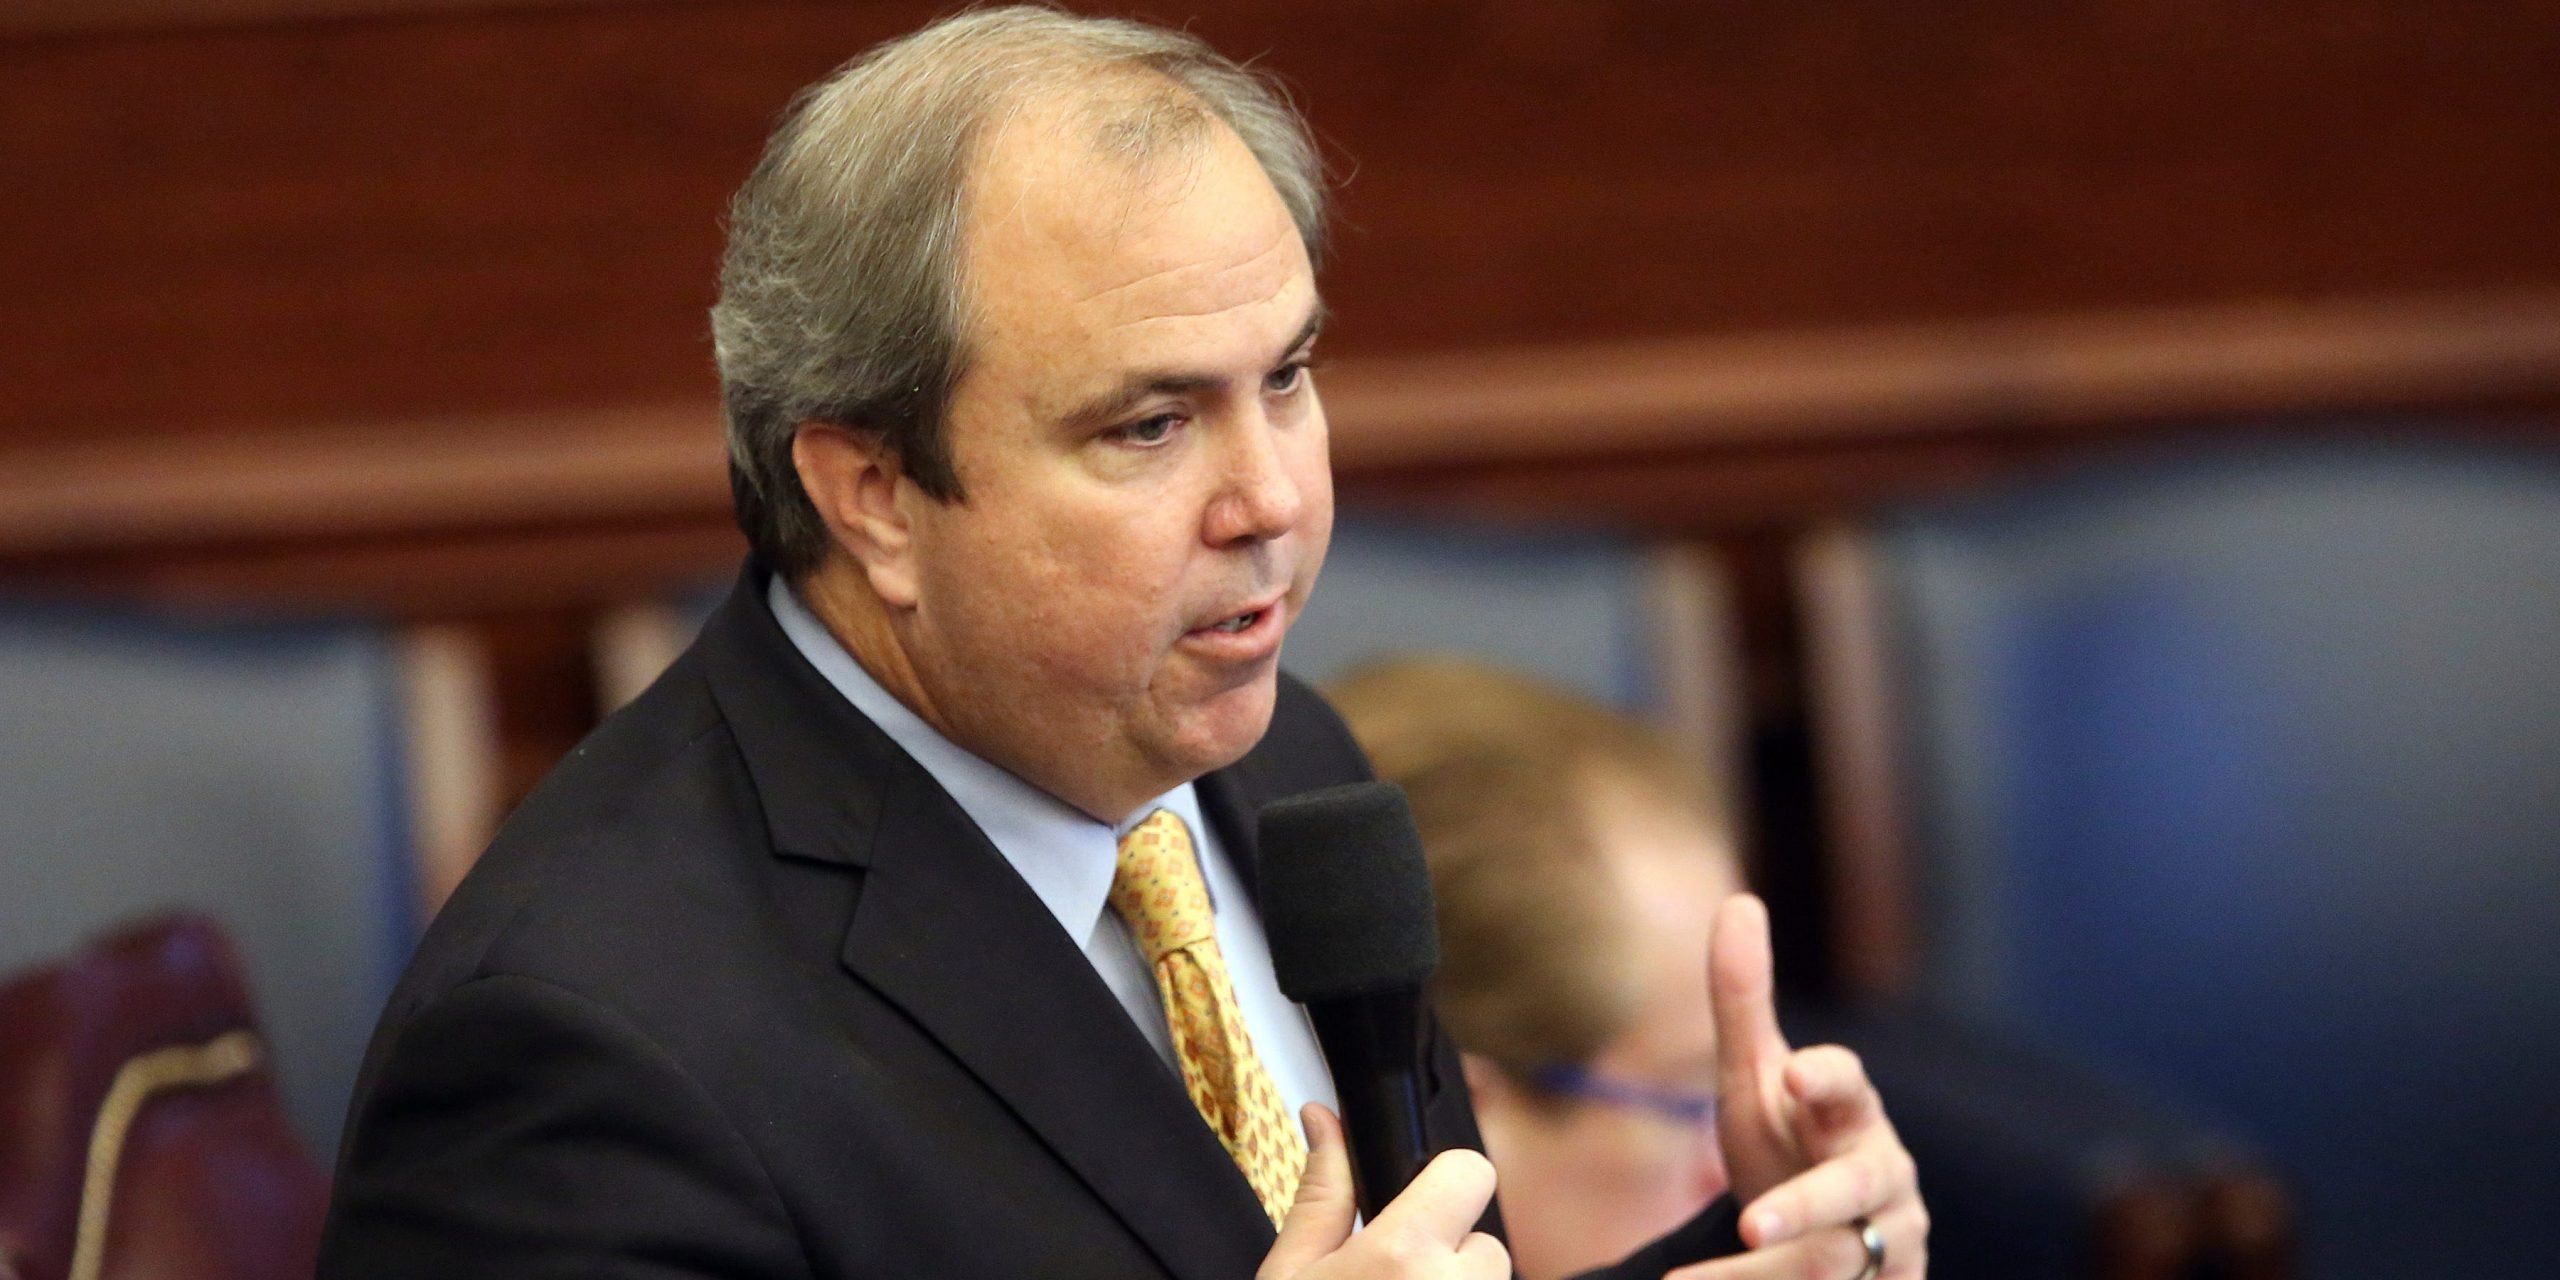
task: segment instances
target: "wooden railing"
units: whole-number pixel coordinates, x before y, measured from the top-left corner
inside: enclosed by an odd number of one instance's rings
[[[2533,411],[2560,403],[2560,294],[2538,292],[2281,308],[2220,308],[1889,329],[1596,344],[1345,361],[1321,376],[1346,502],[1449,505],[1703,537],[1795,526],[2100,447],[2216,434],[2389,429],[2560,435]],[[735,557],[717,409],[707,387],[699,400],[606,410],[265,430],[7,448],[0,457],[0,574],[13,580],[182,600],[364,606],[406,615],[447,615],[616,599],[715,572]]]

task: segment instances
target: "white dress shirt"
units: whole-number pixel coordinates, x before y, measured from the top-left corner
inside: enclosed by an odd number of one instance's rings
[[[1311,1100],[1339,1110],[1335,1092],[1305,1012],[1278,989],[1261,921],[1215,832],[1202,818],[1193,784],[1187,783],[1140,807],[1117,827],[1097,820],[953,743],[883,688],[846,650],[777,575],[768,589],[768,603],[786,635],[828,681],[944,787],[1045,905],[1167,1064],[1174,1065],[1171,1041],[1156,985],[1145,956],[1107,900],[1117,865],[1118,837],[1160,808],[1173,810],[1189,828],[1212,906],[1217,938],[1253,1045],[1293,1116]]]

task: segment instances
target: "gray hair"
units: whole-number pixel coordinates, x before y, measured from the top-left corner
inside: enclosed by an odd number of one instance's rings
[[[795,98],[732,205],[719,299],[711,314],[727,423],[732,490],[738,520],[760,559],[795,581],[823,561],[831,540],[797,476],[792,445],[799,425],[815,421],[877,433],[922,491],[943,502],[965,500],[942,426],[949,397],[966,365],[963,237],[970,160],[990,127],[1041,93],[1114,82],[1135,92],[1093,95],[1111,116],[1095,129],[1097,146],[1135,161],[1200,135],[1211,117],[1234,131],[1254,156],[1288,209],[1311,258],[1321,257],[1325,196],[1320,165],[1304,124],[1274,79],[1225,58],[1192,35],[1136,23],[1020,6],[966,12],[865,52]]]

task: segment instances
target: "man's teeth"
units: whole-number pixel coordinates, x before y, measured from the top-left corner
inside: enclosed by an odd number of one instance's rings
[[[1238,615],[1214,625],[1212,629],[1226,633],[1236,633],[1248,627],[1258,615],[1258,611]]]

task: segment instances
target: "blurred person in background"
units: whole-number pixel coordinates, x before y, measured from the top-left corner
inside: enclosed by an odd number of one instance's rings
[[[1613,1262],[1688,1219],[1728,1187],[1726,1164],[1717,1136],[1718,1028],[1706,983],[1710,922],[1743,887],[1728,827],[1701,765],[1650,729],[1582,698],[1492,665],[1454,657],[1410,657],[1369,664],[1328,690],[1379,773],[1408,792],[1430,866],[1443,944],[1436,1003],[1461,1052],[1488,1149],[1498,1171],[1515,1264],[1523,1280],[1549,1280]]]

